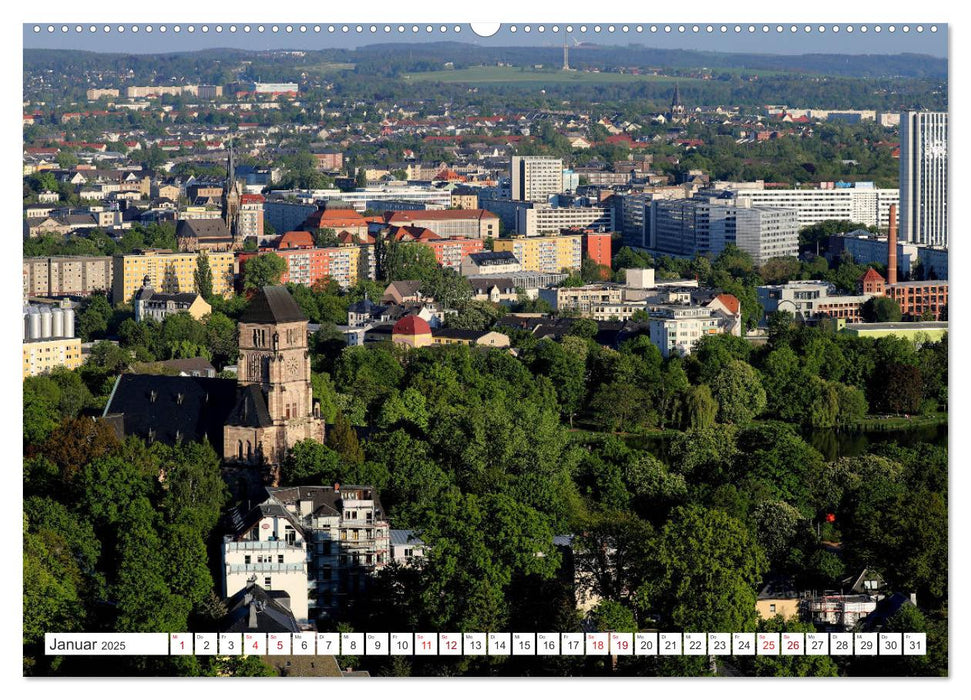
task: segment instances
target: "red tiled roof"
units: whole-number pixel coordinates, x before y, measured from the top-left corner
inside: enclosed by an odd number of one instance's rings
[[[402,318],[394,324],[392,331],[392,335],[408,335],[412,336],[419,335],[431,334],[431,329],[428,323],[423,319],[416,315],[410,315]]]
[[[864,275],[862,276],[861,281],[866,282],[884,282],[885,280],[874,268],[870,267]]]
[[[366,227],[367,221],[356,210],[350,209],[328,209],[315,212],[309,216],[305,223],[316,228],[332,228],[337,229],[351,227]]]
[[[428,210],[394,211],[385,212],[384,219],[388,224],[394,224],[412,221],[434,220],[443,221],[461,219],[498,218],[494,213],[484,209],[468,209],[464,210]]]
[[[312,233],[305,231],[290,231],[283,234],[277,242],[277,249],[304,248],[310,248],[314,247],[314,239]]]
[[[394,241],[401,241],[405,240],[418,241],[441,240],[443,238],[427,228],[412,226],[399,226],[394,230],[393,237]]]
[[[738,314],[740,307],[740,301],[733,295],[725,293],[717,295],[716,299],[722,303],[731,314]]]
[[[353,234],[345,230],[338,234],[338,239],[342,245],[373,245],[375,242],[375,238],[369,234]]]

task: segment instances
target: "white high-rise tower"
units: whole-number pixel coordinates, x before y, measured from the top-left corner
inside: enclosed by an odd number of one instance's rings
[[[522,201],[534,201],[543,202],[548,200],[551,195],[557,194],[563,191],[563,159],[551,156],[512,156],[511,161],[511,183],[512,199]]]
[[[903,112],[900,119],[900,206],[899,225],[901,241],[925,245],[948,246],[947,199],[948,171],[948,118],[946,112]]]

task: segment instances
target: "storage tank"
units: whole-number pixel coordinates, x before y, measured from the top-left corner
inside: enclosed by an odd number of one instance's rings
[[[46,308],[40,311],[41,325],[41,336],[39,337],[46,339],[52,337],[52,315],[50,310]]]
[[[39,312],[36,308],[30,308],[28,315],[28,340],[32,341],[41,339],[41,335],[42,329],[41,324],[41,320]]]
[[[52,336],[56,338],[64,337],[64,327],[63,310],[60,308],[54,308],[52,312]]]
[[[64,337],[71,338],[75,337],[75,310],[72,308],[65,308],[63,311]]]

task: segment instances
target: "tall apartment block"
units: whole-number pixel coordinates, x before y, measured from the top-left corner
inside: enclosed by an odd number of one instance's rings
[[[947,200],[948,160],[948,121],[946,112],[905,112],[900,115],[900,233],[902,241],[927,245],[948,246]]]
[[[757,207],[742,199],[736,205],[730,200],[699,200],[656,200],[651,202],[649,219],[646,223],[645,247],[655,253],[680,257],[690,257],[706,253],[716,256],[732,243],[751,255],[756,264],[763,264],[771,258],[798,255],[798,215],[794,210],[772,207]]]
[[[562,159],[550,156],[512,156],[511,161],[511,192],[513,200],[545,202],[552,195],[560,193],[563,189],[563,164]]]

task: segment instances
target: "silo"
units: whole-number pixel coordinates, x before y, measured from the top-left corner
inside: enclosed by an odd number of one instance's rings
[[[28,315],[29,321],[29,325],[28,340],[34,341],[41,339],[42,335],[41,334],[42,329],[40,315],[39,311],[35,308],[31,308]]]
[[[41,325],[41,337],[45,339],[52,337],[52,315],[49,308],[45,308],[40,311]]]
[[[64,337],[71,338],[75,337],[74,323],[75,319],[75,312],[73,308],[64,308],[63,313]]]
[[[54,308],[52,312],[52,333],[53,337],[58,338],[64,337],[64,314],[62,308]]]

